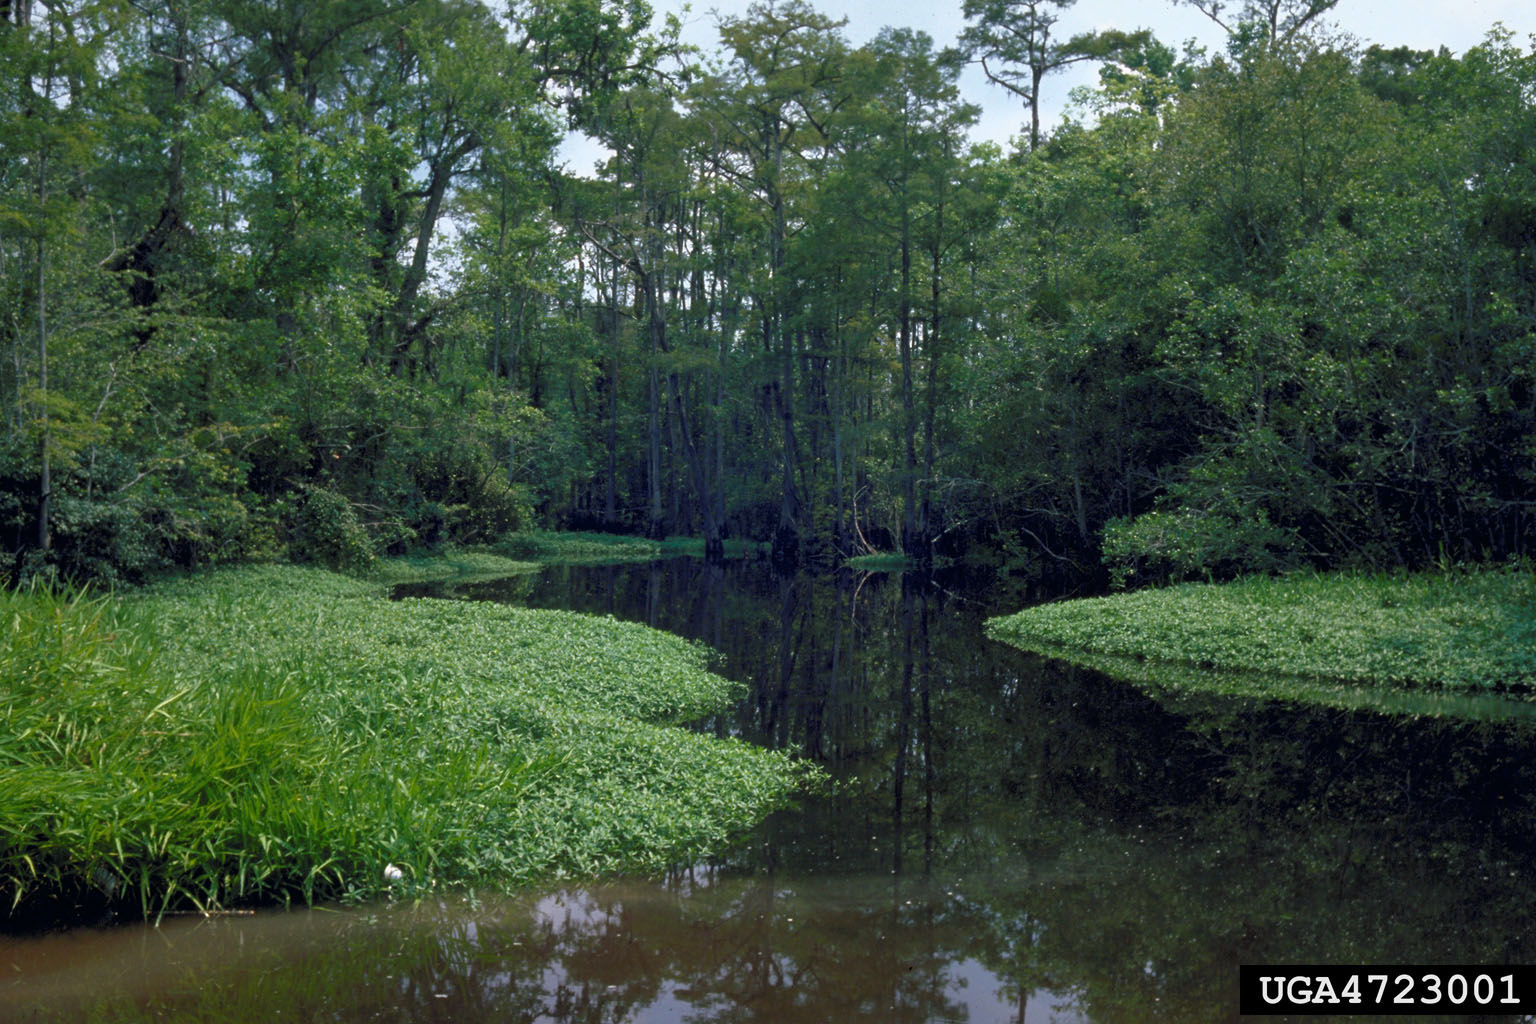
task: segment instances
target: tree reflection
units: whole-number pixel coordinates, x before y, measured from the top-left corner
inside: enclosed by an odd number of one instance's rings
[[[274,1020],[274,1009],[316,1020],[643,1022],[1023,1020],[1035,1008],[1068,1001],[1092,1021],[1225,1020],[1235,1018],[1237,966],[1244,963],[1506,963],[1531,959],[1536,894],[1536,732],[1522,723],[1419,718],[1236,698],[1152,697],[1134,686],[987,642],[979,631],[992,581],[777,577],[750,565],[723,568],[686,560],[666,566],[552,570],[517,599],[632,617],[706,640],[720,652],[722,672],[749,684],[736,713],[704,726],[816,757],[838,781],[834,789],[774,818],[735,852],[711,864],[682,866],[656,882],[568,889],[508,903],[445,903],[305,918],[292,937],[265,939],[247,923],[210,921],[185,948],[156,962],[184,965],[184,979],[118,999],[105,1018],[160,1017]],[[496,600],[495,588],[480,583],[465,593]]]

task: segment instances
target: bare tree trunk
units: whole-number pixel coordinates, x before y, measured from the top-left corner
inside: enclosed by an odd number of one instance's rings
[[[847,554],[850,550],[847,516],[847,493],[845,484],[843,420],[847,369],[847,339],[842,327],[840,308],[834,307],[834,329],[836,336],[837,360],[832,377],[831,410],[836,524],[835,529],[835,541],[840,554]]]

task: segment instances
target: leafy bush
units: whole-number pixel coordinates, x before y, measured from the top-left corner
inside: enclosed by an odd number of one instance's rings
[[[375,555],[371,540],[359,521],[351,503],[342,495],[320,487],[304,486],[283,508],[284,520],[288,530],[288,556],[299,563],[314,563],[337,570],[365,571],[373,566]]]
[[[1117,518],[1106,524],[1102,557],[1117,588],[1133,582],[1164,583],[1194,579],[1221,580],[1244,574],[1288,571],[1304,565],[1301,539],[1293,530],[1273,524],[1265,510],[1240,510],[1228,504],[1214,509],[1185,508],[1172,511],[1156,510],[1134,518]]]
[[[525,485],[509,485],[502,475],[497,474],[485,482],[479,491],[464,503],[449,506],[446,521],[449,535],[461,543],[490,543],[535,521],[530,494]]]
[[[50,560],[62,576],[73,581],[110,584],[123,579],[136,580],[163,563],[135,503],[106,500],[89,500],[61,493],[53,499],[50,519],[53,547]]]

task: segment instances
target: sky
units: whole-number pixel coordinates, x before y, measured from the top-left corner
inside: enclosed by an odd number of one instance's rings
[[[1516,43],[1529,49],[1536,29],[1536,3],[1531,0],[1340,0],[1324,22],[1361,42],[1433,50],[1443,46],[1458,54],[1481,41],[1497,21],[1515,33]],[[1189,39],[1215,53],[1224,45],[1224,32],[1197,10],[1168,0],[1079,0],[1062,12],[1054,33],[1062,39],[1086,30],[1148,28],[1165,44],[1180,49]],[[964,25],[960,0],[851,0],[811,0],[813,5],[834,18],[847,17],[844,34],[854,47],[869,41],[885,26],[911,27],[928,33],[939,48],[953,44]],[[988,82],[978,67],[971,67],[961,78],[963,98],[982,107],[982,116],[970,134],[974,141],[992,140],[1008,149],[1010,139],[1027,131],[1027,111],[1018,97]],[[716,15],[744,15],[751,0],[694,0],[687,10],[682,0],[650,0],[659,17],[674,12],[684,23],[684,39],[710,53],[717,49]],[[1047,79],[1041,90],[1043,129],[1058,124],[1072,88],[1097,82],[1097,68],[1087,61]],[[604,153],[595,143],[575,135],[562,146],[561,157],[572,172],[586,174]]]

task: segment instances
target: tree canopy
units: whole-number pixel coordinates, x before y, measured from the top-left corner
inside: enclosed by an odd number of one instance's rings
[[[349,565],[386,550],[484,541],[536,524],[703,537],[712,553],[726,536],[769,541],[784,564],[898,547],[919,559],[987,548],[1007,562],[1138,580],[1347,565],[1404,566],[1530,556],[1536,525],[1536,55],[1499,28],[1463,55],[1333,43],[1315,30],[1329,3],[1194,4],[1233,33],[1226,53],[1175,52],[1147,33],[1058,33],[1068,2],[964,3],[964,53],[902,28],[855,47],[837,22],[800,0],[775,0],[719,20],[720,52],[694,53],[639,0],[493,5],[474,0],[335,0],[323,4],[232,0],[34,0],[0,8],[0,531],[5,572],[108,580],[270,554]],[[1027,142],[1012,154],[967,138],[976,115],[955,88],[964,61],[978,61],[1031,108]],[[1053,130],[1038,121],[1041,79],[1079,60],[1101,65],[1100,87],[1080,91],[1076,116]],[[560,170],[554,148],[573,126],[601,141],[611,155],[594,178]]]

